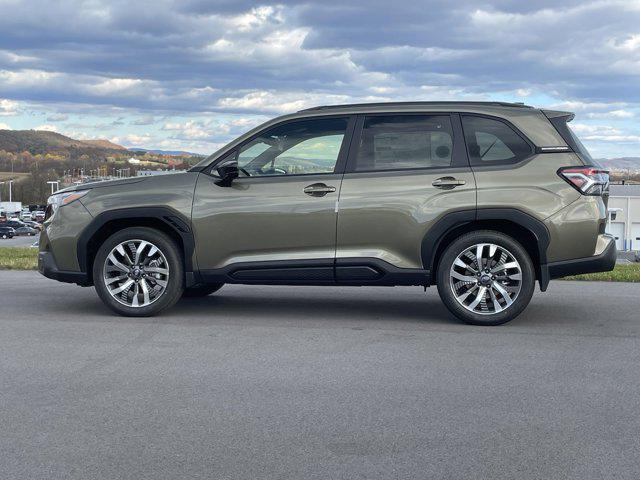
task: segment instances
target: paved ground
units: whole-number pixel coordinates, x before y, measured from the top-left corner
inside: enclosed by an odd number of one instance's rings
[[[491,328],[464,326],[448,316],[432,288],[425,294],[418,288],[227,287],[207,298],[182,302],[164,316],[151,319],[128,319],[107,314],[92,290],[48,281],[32,272],[0,272],[3,305],[0,313],[0,478],[253,479],[426,479],[447,478],[638,479],[640,469],[640,285],[553,282],[549,293],[536,295],[527,312],[507,326]]]
[[[27,247],[31,245],[39,239],[38,235],[34,236],[16,236],[10,239],[0,239],[0,247]]]

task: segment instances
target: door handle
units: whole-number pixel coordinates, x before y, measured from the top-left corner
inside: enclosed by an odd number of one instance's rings
[[[320,197],[324,196],[329,193],[335,192],[336,188],[332,186],[328,186],[323,183],[315,183],[304,188],[303,190],[305,194],[316,197]]]
[[[466,185],[466,180],[459,180],[452,177],[442,177],[433,181],[432,184],[435,187],[443,189],[452,189],[458,186]]]

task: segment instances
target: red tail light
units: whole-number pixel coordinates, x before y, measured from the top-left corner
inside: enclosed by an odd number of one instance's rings
[[[609,188],[609,172],[600,168],[591,166],[583,167],[568,167],[562,168],[558,171],[558,175],[579,191],[583,195],[601,196],[607,193]]]

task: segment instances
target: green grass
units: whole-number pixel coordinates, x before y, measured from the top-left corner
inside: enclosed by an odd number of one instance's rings
[[[617,264],[613,271],[572,276],[563,278],[563,280],[592,281],[621,282],[640,282],[640,263],[634,263],[630,264]]]
[[[32,270],[37,269],[37,259],[38,249],[26,247],[0,247],[0,269],[19,270]]]

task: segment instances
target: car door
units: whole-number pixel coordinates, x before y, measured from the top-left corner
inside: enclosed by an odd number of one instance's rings
[[[192,216],[198,266],[203,272],[214,276],[222,272],[244,283],[280,283],[313,281],[320,282],[333,282],[333,263],[335,255],[336,229],[336,205],[350,137],[355,121],[348,116],[339,116],[289,121],[270,128],[256,135],[213,165],[210,173],[200,175],[196,187]],[[227,164],[238,165],[239,175],[228,187],[219,185],[220,179],[216,174],[217,168]]]
[[[476,206],[476,194],[474,177],[469,165],[458,115],[445,113],[421,113],[417,114],[373,114],[360,117],[357,123],[347,166],[340,193],[337,232],[336,274],[339,281],[349,281],[349,273],[366,276],[366,270],[352,267],[359,264],[375,266],[369,271],[375,276],[376,264],[384,270],[403,269],[416,269],[416,275],[429,266],[423,265],[421,248],[423,240],[436,221],[451,212],[468,211],[473,216]],[[416,278],[407,278],[411,284],[416,282]]]

